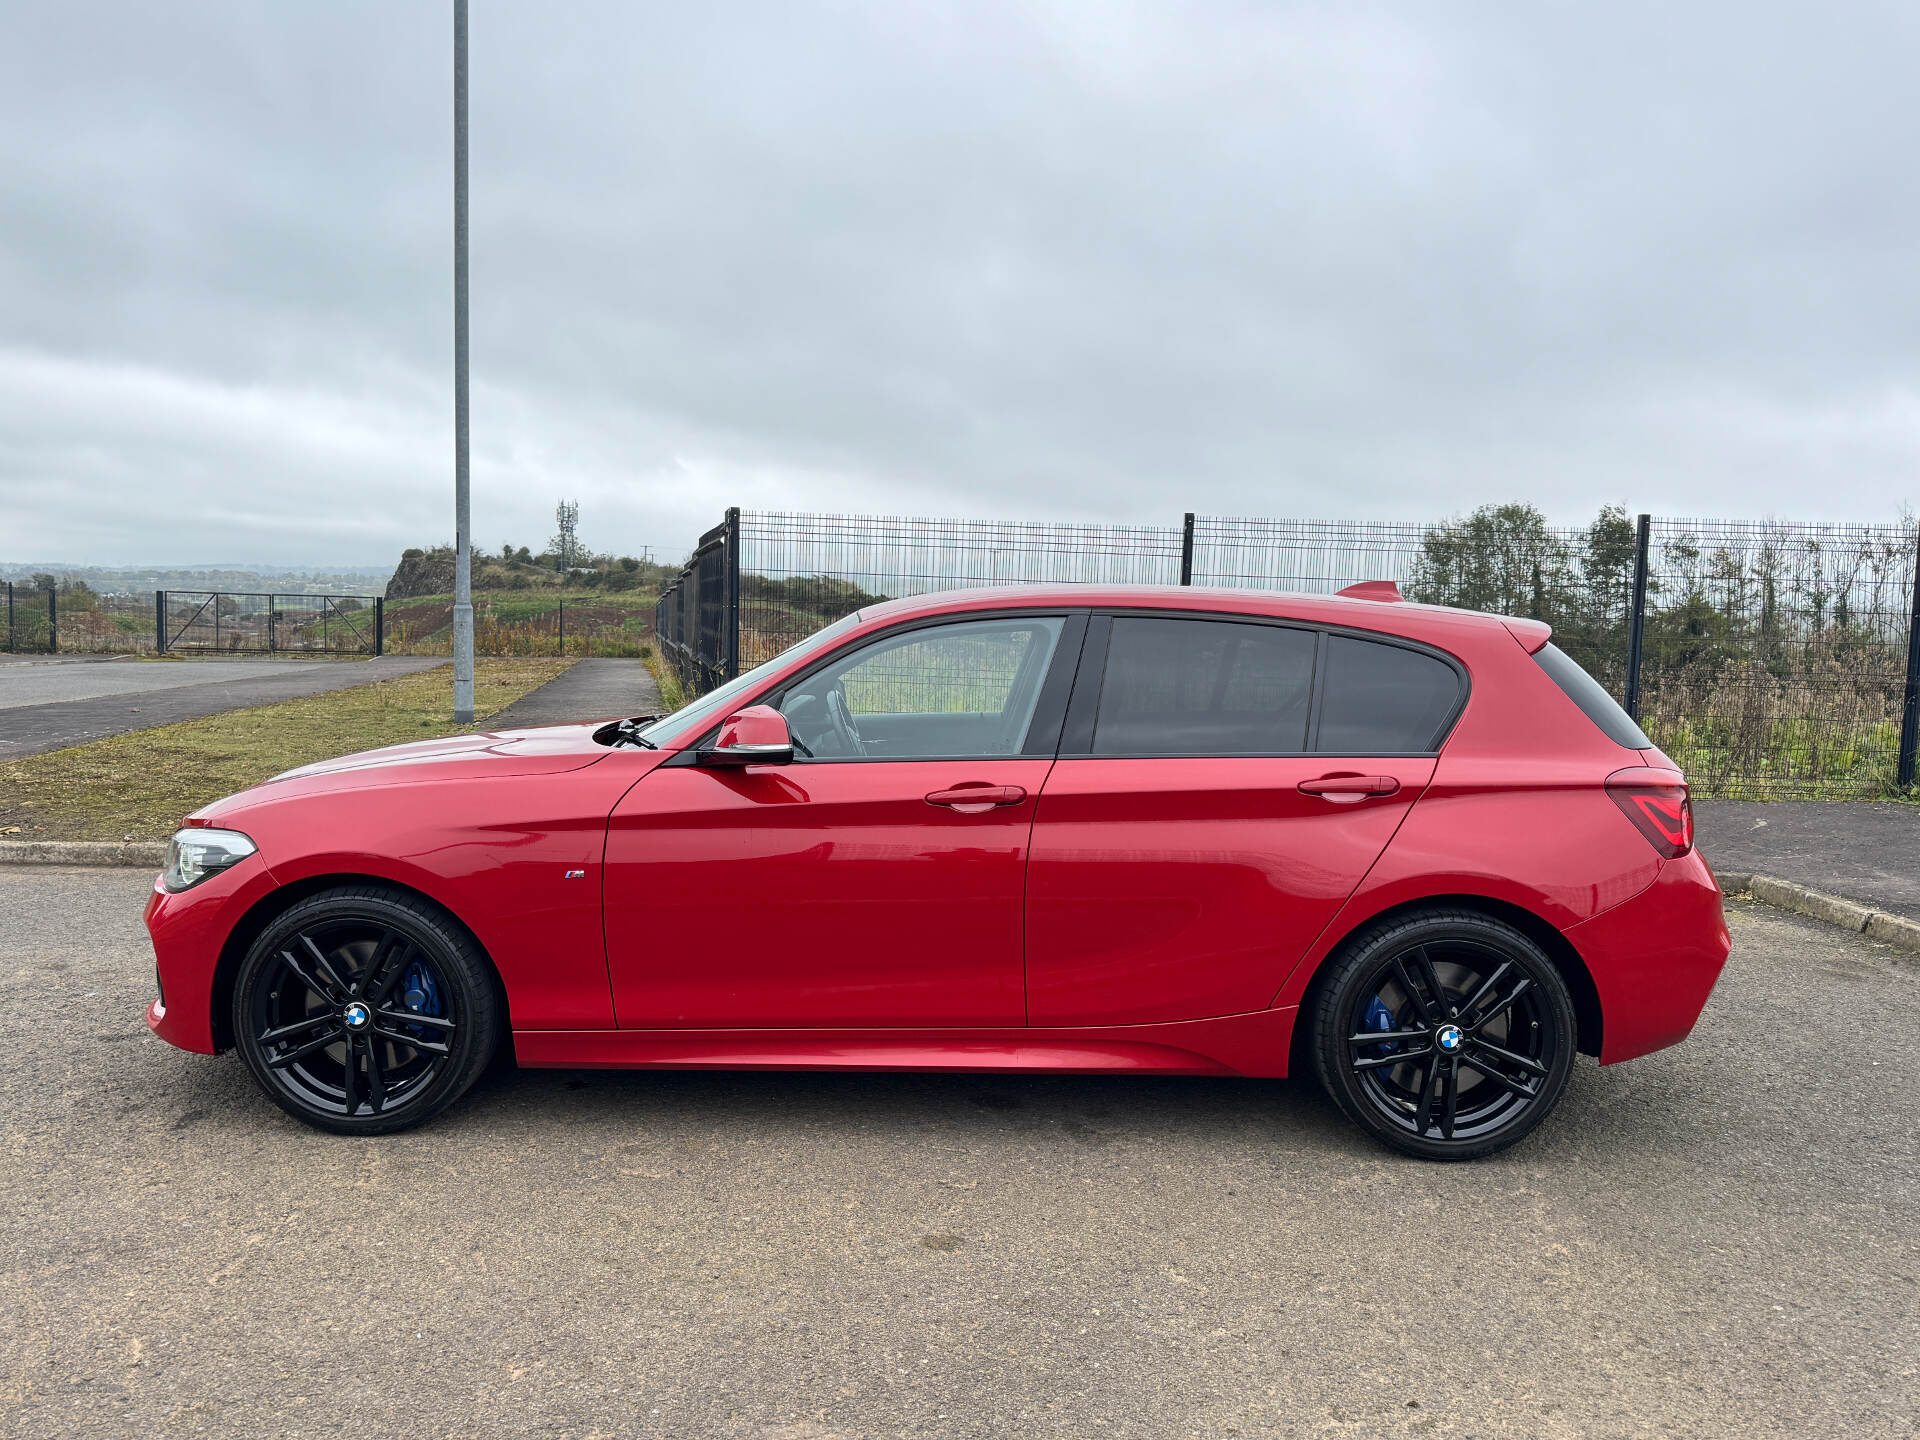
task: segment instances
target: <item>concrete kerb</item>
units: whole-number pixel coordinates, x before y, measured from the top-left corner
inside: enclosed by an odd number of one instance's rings
[[[1745,894],[1753,900],[1796,913],[1920,955],[1920,922],[1875,910],[1871,907],[1792,882],[1757,874],[1730,873],[1718,876],[1723,891],[1729,896]]]
[[[1916,954],[1920,954],[1920,922],[1878,911],[1868,906],[1770,876],[1729,872],[1717,878],[1728,896],[1740,895],[1847,930]],[[165,864],[165,842],[87,842],[44,840],[0,840],[0,864],[27,864],[160,869]]]
[[[161,869],[165,863],[166,842],[92,842],[41,840],[0,840],[0,864],[24,864]]]

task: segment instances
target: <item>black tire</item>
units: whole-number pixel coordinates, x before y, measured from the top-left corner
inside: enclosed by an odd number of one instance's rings
[[[343,886],[300,900],[265,928],[249,949],[236,976],[232,1017],[236,1046],[262,1089],[288,1114],[316,1128],[340,1134],[383,1135],[420,1125],[466,1093],[495,1053],[502,1011],[493,967],[471,937],[437,908],[404,891],[372,884]]]
[[[1393,917],[1355,935],[1332,961],[1311,1006],[1312,1048],[1320,1080],[1341,1111],[1381,1142],[1408,1155],[1435,1160],[1470,1160],[1503,1150],[1528,1134],[1558,1104],[1570,1074],[1577,1038],[1575,1011],[1564,979],[1548,956],[1520,931],[1477,911],[1437,908]]]

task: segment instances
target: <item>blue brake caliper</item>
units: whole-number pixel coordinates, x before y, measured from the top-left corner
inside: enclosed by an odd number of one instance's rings
[[[1396,1029],[1395,1017],[1377,993],[1371,998],[1363,1019],[1363,1028],[1369,1031],[1390,1032]],[[1375,1049],[1382,1055],[1393,1054],[1399,1047],[1399,1042],[1381,1042]]]
[[[437,983],[431,970],[420,961],[415,961],[402,977],[401,992],[402,1004],[407,1011],[437,1018],[443,1017],[443,1006]],[[433,1032],[426,1027],[407,1027],[422,1038],[430,1038]]]

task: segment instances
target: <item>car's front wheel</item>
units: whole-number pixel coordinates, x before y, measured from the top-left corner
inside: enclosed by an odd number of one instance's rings
[[[1532,1130],[1556,1105],[1567,1083],[1577,1039],[1575,1013],[1566,983],[1549,957],[1527,935],[1489,916],[1474,911],[1434,910],[1389,919],[1356,937],[1332,963],[1313,1010],[1314,1053],[1321,1080],[1341,1110],[1381,1141],[1410,1155],[1443,1160],[1476,1158],[1508,1147]]]
[[[237,1047],[259,1084],[287,1113],[318,1128],[345,1134],[386,1134],[417,1125],[451,1104],[477,1080],[494,1051],[500,1012],[490,965],[469,936],[435,908],[404,892],[381,886],[344,886],[303,899],[269,924],[250,946],[235,980],[232,1021]]]

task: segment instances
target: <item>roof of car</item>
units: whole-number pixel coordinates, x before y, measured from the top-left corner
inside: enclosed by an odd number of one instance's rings
[[[1370,630],[1412,638],[1424,638],[1504,627],[1530,651],[1540,649],[1552,632],[1540,621],[1406,601],[1387,601],[1338,595],[1201,587],[1083,584],[1023,584],[940,591],[879,602],[860,611],[862,621],[974,610],[1050,606],[1192,610],[1284,618]]]

